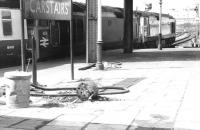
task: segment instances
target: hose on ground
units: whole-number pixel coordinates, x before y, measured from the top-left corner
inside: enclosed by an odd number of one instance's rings
[[[30,93],[31,96],[38,97],[42,96],[43,97],[47,96],[54,97],[60,97],[73,96],[79,96],[76,94],[51,94],[37,93]]]
[[[107,86],[99,88],[98,87],[99,91],[98,95],[107,95],[120,94],[128,93],[129,91],[127,88],[123,87],[114,87],[112,86],[106,87]],[[120,90],[122,91],[112,92],[102,92],[100,91],[101,89],[104,90],[112,89],[110,90],[114,89],[116,90]]]
[[[37,89],[39,89],[45,91],[54,91],[67,90],[76,90],[76,88],[74,87],[58,88],[49,88],[39,87],[42,85],[39,85],[31,84],[31,86]]]
[[[122,94],[127,93],[130,91],[127,88],[121,87],[108,86],[102,87],[95,87],[97,88],[92,87],[85,83],[81,83],[77,88],[73,87],[69,88],[68,87],[64,88],[46,88],[40,87],[37,85],[31,84],[31,86],[37,88],[35,89],[40,89],[44,91],[51,91],[68,90],[76,90],[76,93],[72,94],[69,93],[65,94],[52,94],[36,93],[32,93],[29,95],[34,96],[48,96],[55,97],[72,96],[77,96],[82,100],[87,100],[94,96],[101,95],[105,95]],[[111,90],[107,92],[106,91],[106,90]],[[118,90],[116,91],[111,91],[113,90]]]
[[[99,88],[98,87],[99,91],[98,95],[106,95],[121,94],[127,93],[130,91],[126,88],[120,87],[101,87],[103,88]],[[65,96],[78,96],[78,94],[50,94],[36,93],[32,93],[29,95],[38,97],[41,96],[48,96],[57,97],[62,96],[60,97]],[[111,89],[120,90],[122,91],[108,92],[102,92],[99,90],[103,89],[105,91],[107,89]],[[67,90],[66,87],[65,89],[61,89],[63,90]],[[56,89],[55,87],[54,89]],[[50,91],[52,91],[51,89]]]

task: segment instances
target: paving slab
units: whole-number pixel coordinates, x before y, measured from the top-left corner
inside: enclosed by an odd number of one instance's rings
[[[11,127],[13,125],[17,124],[26,120],[25,118],[15,117],[15,118],[7,116],[3,116],[1,117],[0,118],[0,127]]]
[[[94,129],[99,130],[126,130],[127,126],[126,125],[116,124],[106,124],[96,123],[92,123],[88,125],[86,129],[85,127],[85,130],[96,130]]]
[[[200,121],[199,116],[200,118],[200,111],[199,113],[200,108],[199,101],[198,101],[200,97],[199,90],[200,90],[199,85],[199,69],[195,69],[195,71],[193,71],[191,75],[192,77],[189,82],[188,85],[187,91],[186,91],[182,105],[179,111],[179,114],[177,115],[174,128],[178,130],[185,129],[191,129],[196,130],[200,129]]]
[[[54,125],[47,125],[43,127],[38,130],[81,130],[81,127],[77,126],[68,126]]]
[[[40,128],[46,125],[49,121],[50,120],[41,120],[37,119],[39,120],[33,119],[27,119],[23,121],[15,124],[9,127],[16,129],[20,129],[31,130],[35,130]]]
[[[23,130],[25,129],[21,129],[11,128],[6,128],[0,127],[0,130]]]

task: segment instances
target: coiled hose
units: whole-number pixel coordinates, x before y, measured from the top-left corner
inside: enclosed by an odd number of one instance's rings
[[[45,91],[52,91],[69,90],[74,90],[77,92],[74,94],[69,94],[71,93],[63,94],[52,94],[36,93],[32,93],[29,95],[34,96],[50,96],[54,97],[71,96],[77,96],[82,100],[86,100],[93,96],[101,95],[105,95],[122,94],[127,93],[130,91],[126,88],[122,87],[116,87],[110,86],[100,87],[96,88],[98,89],[98,91],[96,94],[93,90],[92,92],[88,87],[85,87],[89,84],[84,83],[83,82],[81,86],[80,84],[77,88],[73,87],[69,88],[70,87],[62,88],[47,88],[41,87],[37,85],[33,84],[31,84],[31,86],[37,89],[39,89]],[[105,91],[110,89],[111,90],[118,90],[116,91],[111,91],[107,92]]]
[[[79,87],[75,88],[76,87],[66,88],[47,88],[41,87],[38,85],[32,84],[30,85],[36,89],[38,89],[44,91],[52,91],[69,90],[76,90],[77,93],[75,94],[69,94],[71,93],[65,94],[52,94],[36,93],[32,93],[31,91],[30,95],[33,96],[39,97],[42,96],[59,97],[72,96],[77,96],[82,100],[88,100],[92,98],[93,96],[102,95],[107,95],[120,94],[127,93],[130,91],[126,88],[120,87],[106,86],[108,87],[98,87],[98,91],[97,95],[94,95],[94,92],[89,91],[88,88],[82,87],[79,86]],[[5,105],[6,103],[5,101],[1,101],[0,99],[0,105]],[[115,91],[107,92],[105,91],[109,89],[114,90],[121,90],[119,91]],[[82,89],[80,90],[79,88],[80,88]]]

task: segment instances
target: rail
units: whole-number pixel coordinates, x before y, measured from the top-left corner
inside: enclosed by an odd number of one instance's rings
[[[178,36],[177,36],[175,41],[172,45],[172,46],[176,46],[182,44],[191,40],[196,37],[195,36],[195,35],[188,32],[184,32],[186,33],[178,34]]]

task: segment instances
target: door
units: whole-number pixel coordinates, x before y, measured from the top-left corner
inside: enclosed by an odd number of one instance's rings
[[[55,21],[51,21],[50,26],[50,32],[51,42],[50,40],[52,47],[59,47],[60,45],[60,31],[59,22]]]

